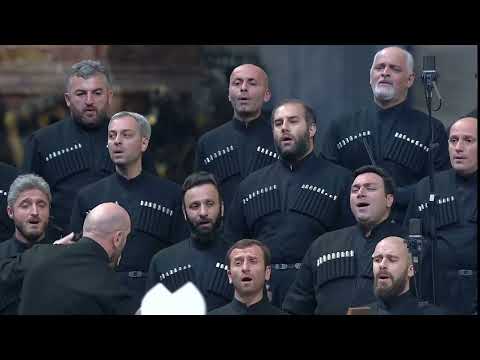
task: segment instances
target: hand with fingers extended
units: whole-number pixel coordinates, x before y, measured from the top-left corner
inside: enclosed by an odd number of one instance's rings
[[[75,243],[75,236],[74,232],[71,232],[71,233],[60,239],[55,241],[53,244],[58,245],[67,245]]]

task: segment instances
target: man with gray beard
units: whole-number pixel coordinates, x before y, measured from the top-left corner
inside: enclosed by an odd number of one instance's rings
[[[370,71],[370,83],[373,95],[373,101],[361,110],[347,114],[332,122],[323,139],[321,153],[328,159],[353,171],[362,166],[371,164],[385,169],[393,178],[397,184],[396,205],[393,215],[396,220],[402,221],[414,185],[428,174],[429,145],[431,136],[431,131],[428,116],[409,107],[407,97],[409,89],[413,86],[415,78],[413,56],[407,51],[398,47],[387,47],[376,53]],[[448,152],[447,134],[441,122],[433,117],[433,123],[435,136],[434,141],[439,146],[433,152],[434,169],[438,171],[450,168]]]

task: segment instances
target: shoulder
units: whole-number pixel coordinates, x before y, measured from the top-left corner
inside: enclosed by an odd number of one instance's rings
[[[15,167],[5,163],[1,162],[0,163],[0,186],[10,186],[11,182],[21,173],[20,170]],[[9,189],[3,189],[2,190],[6,191]]]
[[[208,144],[215,141],[224,141],[223,137],[229,134],[233,131],[232,120],[229,121],[215,128],[210,130],[204,134],[199,138],[199,144],[207,145]]]
[[[153,185],[159,186],[159,190],[162,190],[166,192],[170,192],[172,191],[177,192],[181,192],[181,186],[178,184],[169,179],[161,177],[157,175],[144,171],[143,173],[144,175],[145,181]]]
[[[234,313],[232,309],[231,303],[229,303],[225,305],[215,309],[207,313],[207,315],[234,315]]]
[[[68,124],[68,122],[73,120],[66,118],[59,121],[40,129],[39,129],[32,133],[32,137],[40,139],[44,139],[48,141],[52,140],[51,136],[52,136],[59,133],[65,129]]]
[[[166,262],[170,262],[173,258],[174,259],[186,251],[188,239],[186,239],[182,241],[167,247],[159,251],[153,256],[152,261],[156,263],[157,264],[162,264]]]
[[[349,238],[355,229],[356,225],[351,226],[343,228],[333,231],[324,233],[315,239],[310,248],[315,251],[323,249],[326,250],[332,248],[332,245],[336,245],[336,247],[343,245],[342,241]]]
[[[91,184],[87,185],[79,190],[78,195],[80,197],[86,196],[88,197],[92,195],[93,194],[102,194],[102,190],[111,186],[115,174],[112,174]]]
[[[324,157],[322,153],[317,156],[317,161],[319,162],[320,166],[327,170],[329,175],[333,173],[341,176],[348,177],[352,177],[352,172],[348,169],[340,165],[336,164],[329,160]],[[339,180],[335,178],[335,182]]]

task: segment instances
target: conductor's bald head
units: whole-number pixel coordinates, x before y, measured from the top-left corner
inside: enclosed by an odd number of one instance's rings
[[[129,215],[125,209],[118,204],[109,202],[111,203],[103,203],[97,206],[89,212],[84,222],[83,229],[83,236],[92,239],[103,247],[107,253],[113,265],[118,265],[120,258],[128,236],[131,230],[131,221]]]

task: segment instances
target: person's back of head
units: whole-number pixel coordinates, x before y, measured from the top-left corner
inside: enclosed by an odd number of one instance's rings
[[[84,221],[83,232],[83,236],[91,239],[103,247],[107,253],[113,265],[117,265],[120,259],[122,251],[126,243],[127,238],[131,230],[131,221],[129,215],[126,210],[116,203],[102,203],[91,210]]]

